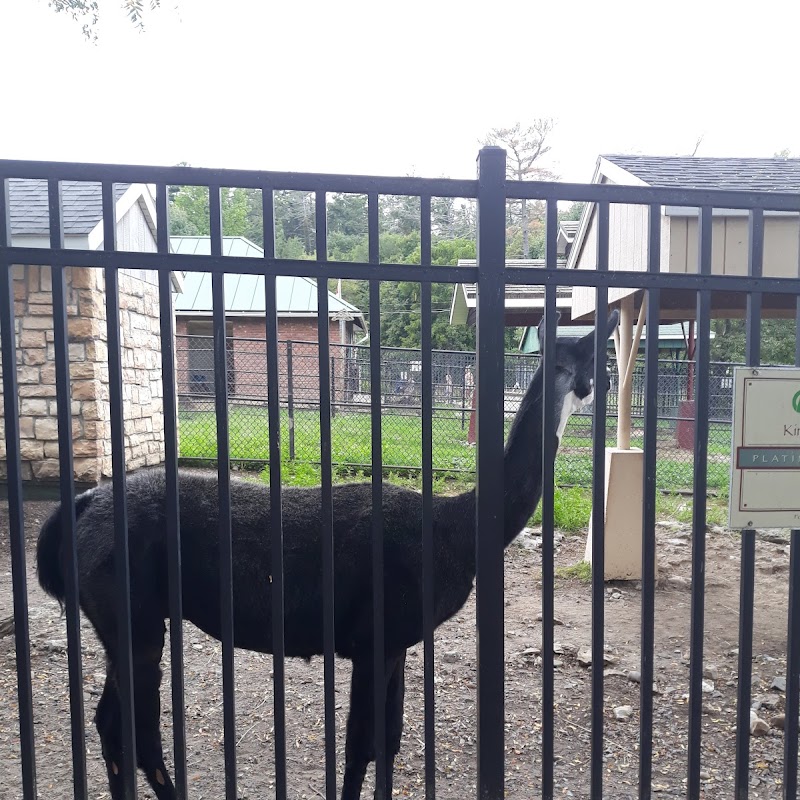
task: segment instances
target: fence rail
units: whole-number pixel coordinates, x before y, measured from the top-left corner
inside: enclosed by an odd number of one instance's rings
[[[190,752],[224,750],[224,767],[216,795],[236,800],[245,773],[259,795],[295,796],[295,781],[328,800],[338,797],[336,653],[352,661],[351,701],[341,798],[358,800],[368,764],[375,759],[375,799],[391,797],[394,760],[401,746],[407,650],[412,643],[424,644],[419,684],[424,687],[424,762],[417,785],[429,800],[447,795],[434,721],[450,709],[436,708],[434,629],[463,606],[475,580],[476,678],[458,675],[458,697],[475,694],[455,712],[476,722],[473,730],[460,729],[458,750],[475,743],[474,778],[463,779],[455,796],[502,800],[511,772],[506,703],[507,638],[504,572],[504,547],[518,522],[521,487],[542,492],[541,588],[529,586],[541,596],[541,650],[513,685],[541,682],[541,705],[532,690],[524,710],[532,746],[516,757],[533,765],[519,797],[567,795],[583,780],[588,798],[623,797],[607,753],[612,731],[605,663],[605,442],[599,432],[613,425],[614,397],[598,390],[591,416],[580,416],[564,439],[561,466],[579,449],[591,469],[593,502],[589,690],[567,716],[556,706],[554,481],[571,477],[553,473],[557,398],[556,287],[589,286],[602,313],[614,288],[646,289],[648,325],[657,328],[671,290],[691,293],[700,334],[694,365],[694,414],[682,414],[682,367],[657,367],[657,337],[648,337],[644,387],[636,389],[647,468],[643,482],[641,588],[629,594],[641,600],[639,730],[630,729],[619,752],[639,777],[628,796],[648,800],[658,788],[655,762],[691,800],[724,794],[745,800],[759,780],[750,737],[757,532],[742,531],[735,682],[736,744],[730,742],[731,707],[711,717],[704,682],[707,490],[714,479],[714,431],[729,422],[728,374],[712,372],[708,348],[713,293],[746,300],[747,364],[759,365],[761,300],[771,295],[800,308],[800,277],[763,276],[765,211],[800,213],[800,194],[505,181],[505,153],[496,147],[481,150],[476,180],[462,181],[103,165],[0,161],[0,324],[17,689],[7,706],[19,720],[19,789],[10,790],[25,800],[37,799],[37,768],[45,772],[54,739],[70,742],[72,771],[59,764],[52,785],[71,783],[75,798],[97,795],[101,756],[113,800],[136,798],[139,765],[158,800],[196,797]],[[65,606],[67,646],[55,674],[32,662],[18,374],[28,381],[38,365],[19,364],[15,337],[24,307],[16,302],[15,265],[51,267],[52,285],[37,292],[51,301],[52,337],[36,335],[52,379],[62,509],[45,523],[36,556],[41,587]],[[689,629],[687,736],[657,750],[653,684],[656,662],[656,471],[663,476],[666,443],[678,437],[693,483],[690,603],[663,602]],[[158,272],[166,441],[165,484],[121,469],[131,437],[125,428],[126,363],[147,362],[147,347],[124,352],[119,327],[122,271]],[[110,413],[94,447],[114,460],[113,482],[75,500],[71,371],[75,329],[83,330],[83,346],[109,343]],[[502,433],[535,359],[504,356],[504,287],[507,282],[545,286],[542,416],[530,419],[531,445],[506,458]],[[475,455],[462,445],[468,406],[464,363],[430,350],[430,289],[432,282],[478,282]],[[272,654],[273,715],[264,740],[273,742],[274,766],[237,764],[237,748],[247,735],[236,716],[236,646]],[[798,714],[800,703],[800,531],[791,531],[783,761],[774,788],[787,800],[797,800]],[[309,754],[287,771],[290,709],[285,690],[285,657],[324,656],[320,729],[299,734],[292,749],[310,749],[324,731],[324,772],[302,773],[315,758]],[[213,369],[196,363],[206,346],[174,351],[171,271],[213,272]],[[221,712],[195,742],[187,742],[182,618],[193,622],[222,643],[221,664],[208,657],[202,670],[222,676],[222,707],[217,707],[218,686],[200,702]],[[440,267],[431,263],[431,198],[445,196],[477,200],[477,267]],[[270,349],[249,353],[227,342],[223,274],[264,275]],[[276,278],[279,274],[316,277],[320,343],[309,355],[277,346]],[[368,351],[328,348],[327,283],[329,276],[369,280],[371,344]],[[382,351],[379,281],[420,282],[424,328],[420,353]],[[225,185],[262,191],[265,251],[263,259],[222,256],[221,190]],[[169,252],[168,192],[171,185],[203,185],[209,192],[211,255],[179,255]],[[379,195],[404,194],[420,197],[420,264],[379,264]],[[275,259],[274,193],[285,190],[311,192],[315,202],[316,260]],[[367,260],[351,264],[327,259],[326,198],[337,191],[367,195]],[[546,205],[546,268],[505,268],[506,203],[522,197]],[[557,203],[566,199],[596,205],[596,269],[566,272],[556,267]],[[115,239],[114,184],[154,184],[156,242],[149,252],[126,252]],[[69,180],[102,185],[103,250],[66,248],[62,192]],[[658,224],[665,205],[697,208],[698,270],[676,274],[661,271]],[[12,239],[9,186],[17,178],[45,180],[49,247],[22,247]],[[644,206],[649,232],[644,271],[610,269],[609,210],[619,204]],[[712,275],[712,208],[743,209],[749,219],[747,275]],[[84,648],[81,609],[94,627],[109,661],[95,721],[101,741],[86,757]],[[419,431],[422,495],[383,483],[382,466],[389,466],[399,419]],[[270,486],[230,479],[229,458],[242,455],[248,415],[264,415],[273,426],[256,428],[251,446],[270,461]],[[173,771],[165,766],[159,727],[159,668],[167,614],[170,619]],[[72,323],[87,305],[86,290],[69,284],[67,268],[104,270],[106,326]],[[282,488],[279,445],[301,459],[318,452],[323,483],[317,492]],[[183,456],[198,442],[217,441],[217,479],[178,470],[178,422]],[[433,495],[432,468],[475,470],[476,490],[453,498]],[[372,466],[370,485],[344,489],[331,484],[333,454]],[[602,330],[594,338],[593,381],[604,386],[608,338]],[[53,702],[66,683],[70,711],[34,726],[34,714]],[[236,368],[238,358],[254,358],[270,384]],[[713,757],[722,769],[706,789],[701,766]],[[714,729],[722,731],[721,748],[703,748]],[[672,638],[660,643],[660,655],[675,651]],[[41,602],[36,616],[59,614]],[[558,722],[574,723],[560,740]],[[214,431],[197,433],[204,418]],[[575,741],[567,759],[556,754]],[[302,434],[305,413],[313,434]]]

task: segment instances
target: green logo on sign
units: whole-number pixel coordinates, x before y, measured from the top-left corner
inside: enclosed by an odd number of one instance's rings
[[[794,396],[792,400],[792,405],[795,412],[800,413],[800,390]]]

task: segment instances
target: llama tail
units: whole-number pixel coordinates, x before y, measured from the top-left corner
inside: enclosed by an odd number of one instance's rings
[[[38,538],[36,558],[38,579],[41,587],[49,595],[58,601],[63,608],[66,593],[64,579],[64,570],[62,560],[62,546],[61,505],[59,505],[43,525]],[[90,490],[78,496],[75,501],[75,514],[77,519],[89,505],[93,492]]]

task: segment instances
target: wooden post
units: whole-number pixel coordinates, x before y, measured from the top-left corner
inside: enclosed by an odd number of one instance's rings
[[[631,392],[625,390],[630,388],[625,386],[627,368],[633,344],[633,295],[629,295],[622,300],[620,308],[619,332],[618,345],[616,354],[619,379],[618,401],[617,438],[617,448],[626,450],[630,450],[631,434]]]
[[[635,330],[633,326],[634,298],[632,294],[622,300],[620,311],[620,322],[614,339],[616,352],[619,379],[618,402],[617,449],[631,450],[632,402],[633,378],[640,340],[645,318],[645,304],[643,299]],[[658,335],[656,330],[652,335]]]

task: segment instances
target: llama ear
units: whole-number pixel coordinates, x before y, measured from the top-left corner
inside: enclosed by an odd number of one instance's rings
[[[619,321],[619,313],[618,309],[614,309],[609,316],[607,323],[608,337],[612,336],[618,325]]]
[[[591,358],[594,354],[595,330],[583,336],[579,343],[580,351],[585,358]],[[607,337],[610,338],[618,326],[619,318],[619,311],[615,308],[609,316],[607,322]]]
[[[537,328],[537,332],[539,344],[539,351],[542,355],[544,352],[545,328],[545,319],[544,314]],[[557,310],[555,315],[556,321],[556,325],[557,327],[561,314]]]

